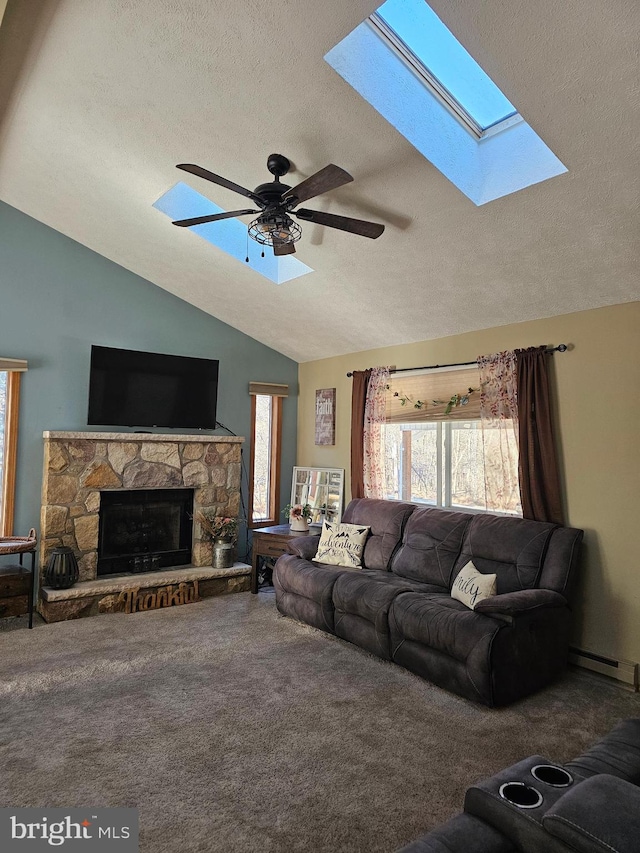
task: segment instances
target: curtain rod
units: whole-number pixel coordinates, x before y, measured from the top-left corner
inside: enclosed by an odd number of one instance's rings
[[[473,361],[447,364],[437,364],[428,366],[394,369],[389,372],[394,373],[418,370],[427,370],[447,367],[468,366],[477,365],[477,360]],[[557,346],[546,350],[546,354],[551,354],[554,352],[566,352],[569,346],[565,344],[561,344]],[[346,376],[350,378],[353,376],[353,372],[347,372]]]

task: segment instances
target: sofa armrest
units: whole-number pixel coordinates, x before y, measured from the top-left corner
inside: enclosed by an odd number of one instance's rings
[[[316,556],[320,535],[297,537],[296,539],[287,541],[287,547],[289,553],[300,557],[307,560],[311,560]]]
[[[450,853],[454,851],[464,851],[464,853],[516,853],[512,842],[498,831],[478,818],[463,812],[450,819],[447,823],[435,829],[395,853]]]
[[[546,831],[581,853],[633,853],[638,850],[638,839],[640,835],[640,788],[616,777],[600,774],[580,783],[561,797],[543,817],[543,825]]]
[[[546,589],[527,589],[493,596],[484,599],[475,606],[475,612],[491,615],[493,614],[500,615],[515,616],[521,613],[527,613],[544,608],[559,608],[568,606],[567,600],[559,593]]]

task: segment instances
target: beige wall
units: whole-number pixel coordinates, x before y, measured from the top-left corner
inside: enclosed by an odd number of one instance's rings
[[[573,345],[572,351],[552,355],[557,391],[556,411],[559,428],[560,460],[564,478],[567,523],[585,530],[581,578],[577,595],[574,643],[582,648],[619,659],[640,661],[640,441],[640,303],[636,302],[417,343],[374,350],[299,365],[298,464],[346,468],[348,481],[350,462],[350,407],[351,383],[346,371],[384,365],[407,367],[474,360],[478,355],[533,345],[566,343]],[[314,445],[314,409],[316,389],[336,387],[336,446],[319,448]]]

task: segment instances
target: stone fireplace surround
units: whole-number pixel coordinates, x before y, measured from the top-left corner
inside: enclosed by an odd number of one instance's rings
[[[201,525],[195,520],[199,511],[211,512],[217,515],[238,516],[240,507],[241,449],[243,438],[231,436],[82,432],[48,432],[44,435],[44,469],[42,493],[40,548],[40,566],[43,573],[52,549],[59,546],[70,546],[76,554],[80,571],[79,583],[70,590],[52,591],[57,599],[63,594],[75,598],[82,595],[83,582],[88,590],[96,587],[100,498],[101,491],[110,490],[193,488],[194,492],[194,514],[192,567],[212,567],[212,544],[203,539]],[[120,588],[125,589],[139,575],[121,578]],[[44,605],[47,600],[46,587],[43,591]],[[245,573],[243,569],[231,573],[236,575]],[[108,588],[115,586],[112,579]]]

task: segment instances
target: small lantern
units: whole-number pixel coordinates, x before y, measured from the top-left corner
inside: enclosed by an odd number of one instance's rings
[[[72,549],[68,547],[55,547],[51,553],[48,562],[45,574],[45,581],[47,585],[54,589],[66,589],[71,587],[79,580],[79,570],[76,558]]]

